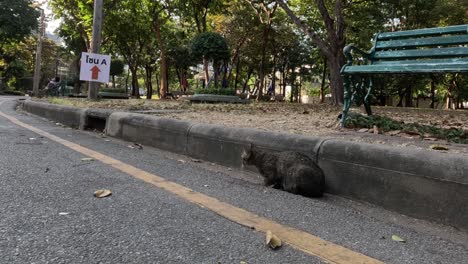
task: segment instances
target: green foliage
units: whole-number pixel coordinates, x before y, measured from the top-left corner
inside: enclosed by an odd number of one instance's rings
[[[116,60],[112,60],[110,68],[110,75],[113,76],[120,75],[124,73],[124,67],[125,65],[123,61],[119,59],[114,59]]]
[[[236,91],[233,89],[225,89],[227,88],[221,89],[215,89],[209,88],[211,89],[206,89],[200,88],[202,89],[197,89],[195,92],[195,94],[205,94],[222,95],[236,95]]]
[[[197,35],[192,41],[191,50],[194,58],[200,60],[204,58],[208,60],[212,60],[216,62],[226,60],[228,59],[230,55],[228,46],[226,40],[220,34],[212,32],[205,32]]]
[[[33,29],[36,29],[37,25],[37,18],[39,17],[40,13],[31,6],[32,2],[31,0],[0,0],[0,47],[4,44],[9,41],[16,40],[20,40],[29,35]]]
[[[348,117],[346,120],[346,126],[352,128],[366,128],[370,129],[375,126],[378,127],[379,131],[384,132],[399,130],[405,133],[420,135],[429,135],[433,137],[446,140],[457,143],[468,143],[468,134],[462,129],[445,129],[427,125],[423,125],[416,123],[408,123],[400,122],[384,116],[378,116],[374,115],[370,116],[366,116],[354,113],[349,113]]]

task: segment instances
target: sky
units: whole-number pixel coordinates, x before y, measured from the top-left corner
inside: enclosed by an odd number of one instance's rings
[[[50,19],[47,23],[46,33],[47,32],[51,34],[54,34],[54,32],[58,27],[60,23],[60,20],[57,20],[53,19],[52,15],[52,11],[48,5],[49,4],[44,4],[43,6],[46,16],[50,18]],[[46,2],[48,2],[47,0]]]

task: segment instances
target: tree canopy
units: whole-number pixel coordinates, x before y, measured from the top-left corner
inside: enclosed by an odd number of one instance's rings
[[[464,0],[230,0],[193,0],[157,1],[105,0],[103,17],[102,50],[121,60],[127,65],[128,73],[125,85],[131,86],[132,94],[137,97],[143,84],[148,94],[152,94],[153,84],[157,85],[158,95],[163,99],[170,90],[179,89],[185,92],[200,85],[206,86],[213,77],[217,86],[219,75],[223,77],[223,86],[250,94],[260,100],[267,91],[299,102],[301,93],[310,93],[304,90],[322,88],[321,94],[330,93],[333,104],[341,104],[343,99],[343,82],[339,71],[345,62],[342,50],[345,45],[353,43],[364,49],[371,48],[374,33],[463,24],[468,24],[466,13],[468,3]],[[93,0],[49,0],[54,16],[62,20],[58,32],[65,42],[65,47],[74,59],[74,70],[78,71],[79,54],[90,49],[93,8]],[[30,0],[0,0],[0,47],[6,47],[12,42],[19,42],[36,28],[38,12],[32,7]],[[417,88],[407,89],[404,82],[400,82],[392,77],[384,89],[376,88],[379,98],[394,97],[399,101],[406,97],[431,94],[431,84],[441,98],[457,96],[462,100],[467,94],[463,85],[450,85],[450,76],[437,77],[421,76],[416,83],[421,83]],[[19,61],[11,58],[11,72],[24,74],[30,70]],[[465,83],[466,76],[460,75],[454,80],[460,84]]]

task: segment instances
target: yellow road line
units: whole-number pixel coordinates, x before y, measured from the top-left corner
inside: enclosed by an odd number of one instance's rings
[[[173,182],[168,181],[161,177],[137,168],[105,155],[66,140],[22,122],[15,118],[0,112],[0,115],[9,120],[15,124],[25,128],[76,151],[117,169],[136,178],[172,193],[188,201],[210,210],[217,214],[241,225],[263,232],[270,230],[286,243],[310,255],[316,256],[329,263],[384,263],[380,261],[333,243],[327,241],[306,232],[284,225],[221,201],[209,196],[194,191],[188,188]]]

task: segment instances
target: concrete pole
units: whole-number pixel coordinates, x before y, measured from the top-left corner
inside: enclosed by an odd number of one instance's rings
[[[41,68],[42,45],[42,41],[44,33],[45,27],[45,23],[44,25],[45,16],[44,11],[45,10],[41,9],[41,13],[40,22],[38,28],[38,41],[36,54],[35,63],[33,82],[33,96],[38,97],[39,95],[40,74]]]
[[[101,38],[102,18],[103,0],[94,0],[94,6],[93,25],[92,40],[91,49],[91,53],[99,53],[100,49]],[[88,99],[95,100],[97,99],[98,95],[98,90],[99,84],[96,82],[89,82],[88,95]]]

